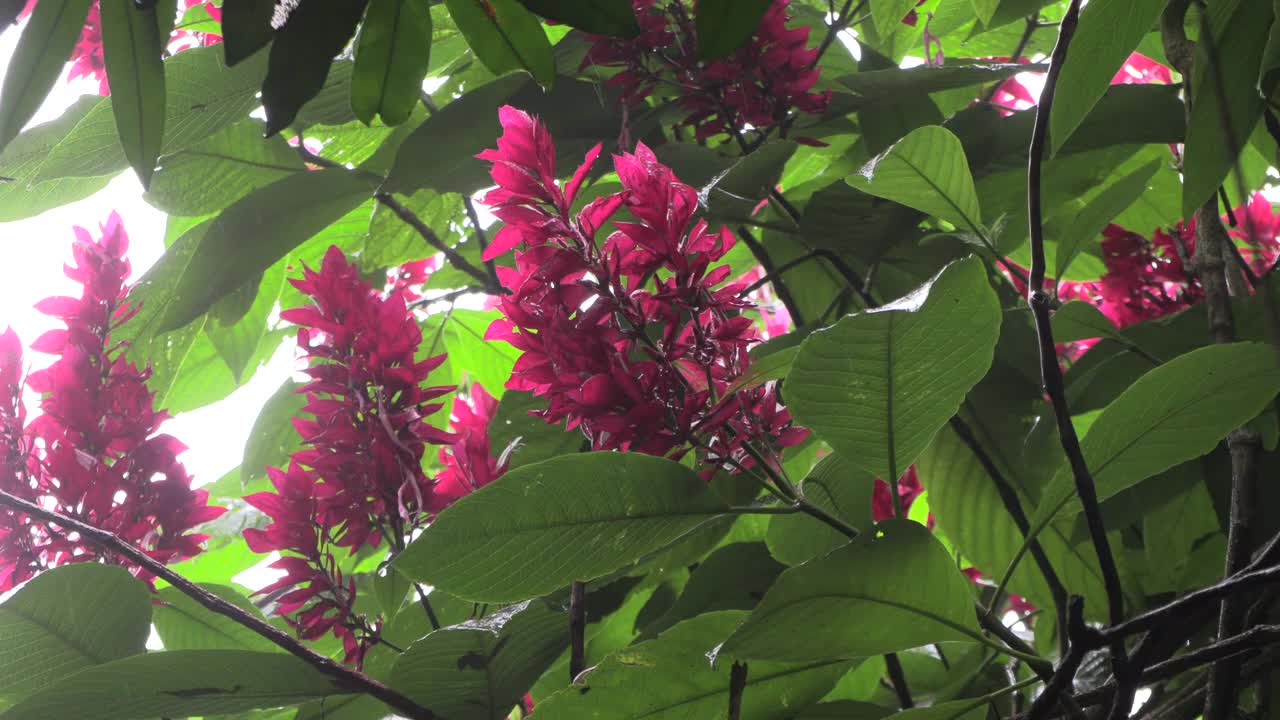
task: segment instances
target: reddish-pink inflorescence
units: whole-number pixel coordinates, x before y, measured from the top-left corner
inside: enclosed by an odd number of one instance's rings
[[[598,145],[563,186],[556,182],[553,141],[543,125],[520,110],[506,106],[498,111],[504,131],[496,148],[478,156],[492,162],[493,188],[483,200],[504,223],[484,257],[491,259],[520,246],[513,268],[499,268],[500,278],[511,293],[498,301],[504,318],[491,325],[486,337],[508,341],[522,351],[507,387],[548,398],[545,421],[580,428],[595,450],[620,449],[659,455],[680,455],[697,442],[715,465],[730,461],[750,465],[741,443],[767,441],[776,448],[800,441],[804,431],[791,426],[789,414],[779,405],[773,384],[741,389],[732,385],[748,370],[748,346],[759,339],[753,320],[741,312],[751,305],[741,297],[745,282],[729,283],[730,267],[715,264],[732,246],[735,238],[726,230],[712,231],[705,221],[694,221],[698,193],[678,180],[643,144],[613,159],[623,190],[575,208],[576,195],[601,150]],[[597,238],[608,219],[625,212],[603,243]]]
[[[697,39],[691,14],[683,1],[632,0],[641,31],[637,37],[628,40],[592,35],[593,44],[583,60],[582,67],[600,66],[620,69],[607,83],[620,91],[624,106],[637,104],[661,88],[673,88],[687,114],[681,124],[693,127],[699,140],[724,132],[738,132],[749,126],[760,130],[786,125],[795,112],[818,114],[825,112],[831,93],[812,91],[821,70],[816,66],[817,48],[808,48],[809,28],[788,28],[787,0],[775,0],[748,41],[728,56],[707,63],[697,59]]]
[[[113,212],[97,240],[84,229],[75,227],[74,265],[66,267],[66,275],[83,287],[81,297],[51,297],[40,302],[36,308],[63,321],[67,328],[48,332],[31,345],[34,350],[59,356],[49,367],[29,374],[26,385],[42,395],[39,415],[26,424],[21,395],[22,351],[12,330],[0,336],[0,435],[4,462],[0,485],[5,491],[119,536],[163,564],[197,555],[205,536],[189,532],[196,526],[219,516],[225,509],[208,505],[208,491],[192,489],[190,478],[177,457],[185,448],[176,438],[156,432],[167,415],[155,409],[146,382],[150,373],[125,359],[126,344],[112,341],[112,333],[137,310],[126,305],[129,264],[125,257],[129,240],[118,216]],[[102,560],[124,564],[141,577],[143,571],[50,524],[10,511],[0,511],[0,590],[7,590],[43,569],[71,562]]]
[[[457,436],[432,426],[426,419],[443,405],[433,402],[454,388],[423,386],[431,372],[445,361],[444,355],[418,360],[416,355],[422,342],[422,333],[401,292],[378,294],[336,246],[329,248],[318,271],[308,268],[292,284],[313,300],[310,306],[283,311],[280,317],[299,326],[299,346],[312,360],[306,372],[312,379],[300,390],[308,398],[304,409],[313,419],[299,418],[293,422],[306,447],[292,455],[288,470],[268,469],[275,491],[248,495],[245,500],[272,518],[267,528],[245,530],[246,541],[255,552],[284,551],[291,553],[273,565],[286,574],[260,593],[280,592],[278,612],[288,616],[303,638],[315,638],[331,631],[346,645],[348,662],[358,663],[377,636],[377,627],[354,614],[354,581],[344,578],[334,554],[341,547],[353,554],[367,545],[377,547],[385,537],[395,552],[440,503],[434,497],[434,482],[424,474],[421,463],[427,444],[452,444]]]

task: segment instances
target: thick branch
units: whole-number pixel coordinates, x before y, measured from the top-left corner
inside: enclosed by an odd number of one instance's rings
[[[403,716],[416,720],[436,720],[436,715],[393,689],[371,678],[309,648],[298,639],[226,600],[203,589],[113,534],[0,490],[0,505],[78,533],[82,538],[121,556],[167,582],[209,610],[229,618],[302,660],[346,690],[365,693],[381,701]]]

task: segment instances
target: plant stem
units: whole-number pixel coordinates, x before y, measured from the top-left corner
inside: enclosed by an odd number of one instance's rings
[[[569,610],[570,659],[569,664],[570,684],[585,670],[585,583],[576,581],[571,584]]]
[[[794,325],[798,327],[804,325],[803,316],[789,288],[781,279],[781,271],[775,266],[769,253],[745,226],[739,226],[739,234],[741,238],[765,272],[767,276],[774,278],[773,284],[779,298],[787,310]]]
[[[388,193],[378,192],[373,195],[376,201],[389,209],[401,220],[415,230],[424,241],[443,254],[454,267],[472,277],[490,294],[504,294],[505,290],[491,277],[475,266],[458,252],[444,243],[435,232],[414,213]]]
[[[473,201],[470,196],[464,195],[463,200],[464,207],[472,226],[476,241],[482,256],[488,245],[488,238],[481,224]],[[494,260],[489,260],[484,263],[491,287],[502,287],[496,271],[496,266]]]
[[[914,702],[910,692],[904,670],[896,653],[888,653],[883,656],[890,682],[898,699],[900,709],[905,710],[914,707]]]
[[[270,624],[228,601],[200,587],[112,533],[48,509],[0,489],[0,505],[78,533],[82,538],[127,559],[153,575],[164,580],[209,610],[229,618],[305,662],[343,688],[355,692],[365,693],[381,701],[402,715],[413,720],[437,720],[433,712],[378,681],[314,651],[292,635]]]
[[[735,661],[731,667],[727,719],[732,720],[740,720],[742,709],[742,699],[747,684],[748,664]]]

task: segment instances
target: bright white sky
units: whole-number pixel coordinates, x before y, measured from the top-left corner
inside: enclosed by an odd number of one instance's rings
[[[61,326],[58,322],[35,311],[32,306],[47,295],[77,294],[77,286],[62,274],[63,263],[71,261],[72,226],[80,225],[95,234],[113,208],[119,213],[129,234],[133,280],[147,270],[162,254],[166,215],[143,202],[141,185],[131,171],[126,171],[95,195],[26,220],[0,224],[0,247],[8,261],[0,263],[0,330],[11,325],[26,346],[46,330]],[[191,447],[181,458],[198,484],[212,482],[239,464],[248,434],[260,408],[273,391],[288,378],[293,365],[290,351],[283,351],[257,372],[251,381],[222,402],[178,416],[166,423],[163,429]],[[96,94],[96,81],[83,79],[68,83],[61,78],[32,121],[33,126],[56,118],[81,94]],[[21,30],[21,24],[0,33],[0,79],[4,75]],[[46,365],[53,358],[28,351],[23,360],[32,368]]]

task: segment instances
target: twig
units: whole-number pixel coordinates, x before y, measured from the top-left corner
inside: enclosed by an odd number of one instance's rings
[[[1036,698],[1027,714],[1027,720],[1043,720],[1057,703],[1060,696],[1070,689],[1073,679],[1092,643],[1089,639],[1094,632],[1085,624],[1083,616],[1083,598],[1074,595],[1068,603],[1068,625],[1066,629],[1070,639],[1070,650],[1063,659],[1040,695]]]
[[[744,296],[770,282],[776,283],[786,272],[806,262],[816,259],[822,259],[828,261],[832,266],[845,280],[850,290],[859,295],[867,307],[874,307],[878,304],[870,294],[867,285],[847,262],[836,253],[824,248],[816,248],[802,255],[792,259],[775,268],[772,273],[768,272],[761,278],[742,290],[739,295]]]
[[[374,199],[397,215],[401,220],[412,228],[430,245],[445,256],[448,261],[457,269],[471,276],[490,294],[504,294],[505,290],[496,281],[474,265],[455,250],[444,243],[429,226],[424,223],[419,217],[388,193],[380,191],[374,194]]]
[[[807,69],[811,69],[817,66],[822,56],[832,44],[838,35],[845,27],[849,19],[858,13],[866,5],[868,0],[861,0],[856,8],[852,8],[853,0],[846,0],[839,14],[833,17],[827,32],[817,49],[816,55]]]
[[[1077,493],[1082,503],[1092,543],[1100,565],[1107,597],[1109,623],[1114,626],[1124,620],[1124,598],[1119,575],[1106,533],[1095,486],[1076,433],[1067,401],[1062,371],[1057,359],[1050,318],[1050,298],[1044,289],[1046,266],[1044,232],[1042,219],[1041,172],[1048,134],[1049,120],[1058,82],[1079,17],[1080,0],[1071,0],[1060,24],[1058,38],[1052,53],[1044,87],[1036,112],[1031,142],[1029,147],[1027,188],[1029,231],[1032,257],[1029,275],[1028,301],[1034,316],[1040,348],[1040,361],[1043,384],[1052,404],[1057,422],[1060,442],[1070,463]],[[1128,660],[1123,639],[1111,643],[1111,653],[1117,676],[1122,676]]]
[[[728,705],[728,720],[740,720],[741,716],[743,695],[747,684],[748,664],[735,661],[731,666]]]
[[[745,226],[739,226],[739,236],[768,276],[775,278],[773,284],[779,298],[788,312],[794,325],[798,327],[804,325],[803,316],[788,286],[781,280],[780,273],[767,250],[750,232]]]
[[[414,582],[414,588],[419,596],[421,605],[426,615],[432,630],[439,630],[441,626],[427,595],[420,584]]]
[[[900,709],[905,710],[915,706],[908,686],[906,676],[898,656],[894,652],[883,655],[890,682],[898,699]]]
[[[1029,43],[1035,31],[1042,26],[1038,23],[1038,15],[1031,15],[1025,18],[1026,25],[1010,58],[1010,63],[1020,63],[1019,59],[1022,55]],[[984,102],[991,103],[1002,84],[997,82],[993,84],[984,99]]]
[[[585,668],[585,583],[576,581],[571,584],[569,610],[570,659],[569,666],[570,682],[575,681]]]
[[[473,200],[469,196],[463,195],[463,202],[465,210],[472,225],[476,241],[482,257],[488,245],[488,238],[480,222]],[[489,277],[491,287],[502,287],[496,271],[496,266],[494,260],[487,260],[484,264]]]
[[[404,716],[416,720],[435,720],[437,715],[391,688],[330,658],[316,652],[288,633],[247,612],[238,606],[200,587],[112,533],[48,509],[0,489],[0,505],[76,532],[84,539],[126,558],[153,575],[164,580],[209,610],[232,620],[300,659],[334,681],[340,687],[355,692],[363,692],[381,701]]]

